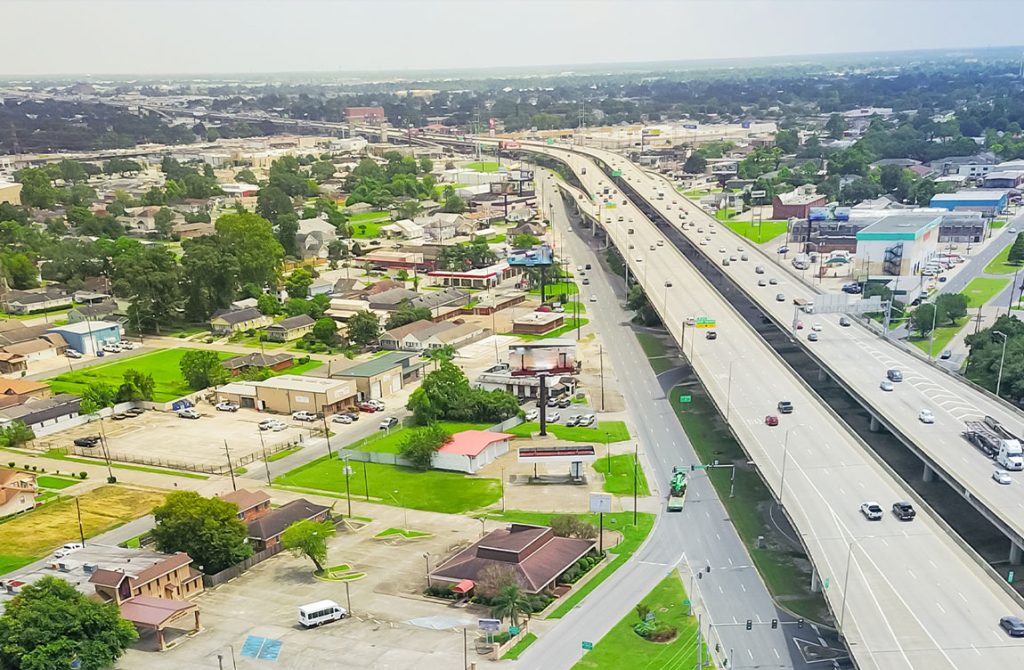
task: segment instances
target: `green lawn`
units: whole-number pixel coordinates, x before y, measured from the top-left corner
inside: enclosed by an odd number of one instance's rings
[[[761,222],[759,226],[755,226],[751,221],[730,221],[726,222],[726,226],[734,232],[750,240],[755,243],[767,242],[777,237],[786,233],[788,225],[787,221],[766,220]]]
[[[595,444],[613,443],[629,440],[630,436],[625,423],[621,421],[603,421],[598,423],[593,427],[569,427],[557,424],[548,424],[547,428],[549,433],[562,440]],[[528,437],[539,430],[539,422],[525,422],[504,432],[521,437]],[[570,410],[556,410],[561,412],[570,412]]]
[[[1005,227],[1008,223],[1004,220],[995,220],[990,223],[990,229],[996,230]]]
[[[473,162],[469,163],[464,166],[465,169],[474,170],[487,173],[499,171],[499,162],[483,161],[480,162]]]
[[[500,499],[500,482],[495,479],[476,478],[450,472],[426,471],[381,464],[351,462],[354,473],[350,476],[352,497],[365,497],[364,474],[369,486],[369,497],[374,498],[380,503],[451,514],[462,513],[491,505]],[[345,492],[344,461],[325,456],[275,479],[275,484],[341,497]]]
[[[324,365],[323,361],[315,359],[311,359],[305,363],[294,365],[289,368],[282,370],[279,374],[304,374],[312,370],[320,367]]]
[[[268,462],[273,462],[284,458],[300,451],[303,448],[300,446],[296,446],[276,452],[268,456],[266,460]]]
[[[89,386],[95,384],[106,384],[117,388],[121,383],[124,372],[131,369],[153,376],[155,387],[153,401],[158,402],[168,402],[192,393],[181,374],[179,363],[186,352],[197,350],[188,348],[174,348],[161,350],[119,360],[111,363],[89,367],[62,374],[48,381],[54,393],[70,393],[80,395]],[[223,360],[238,355],[233,353],[216,352],[219,358]]]
[[[350,215],[349,222],[350,225],[364,223],[369,221],[373,221],[381,219],[390,219],[390,215],[389,212],[379,211],[373,211]]]
[[[537,640],[537,636],[532,633],[528,633],[512,646],[506,654],[502,656],[502,660],[517,660],[521,655],[531,644]]]
[[[1010,283],[1010,279],[1000,279],[994,278],[976,277],[968,283],[961,293],[968,297],[968,308],[976,308],[981,306],[988,302],[1003,290]]]
[[[579,287],[573,282],[563,282],[554,281],[545,285],[545,299],[549,299],[566,295],[573,295],[579,293]],[[529,290],[530,295],[540,295],[540,287]]]
[[[15,571],[24,566],[36,560],[36,557],[13,555],[6,555],[0,554],[0,576]]]
[[[565,325],[548,333],[541,335],[525,334],[513,333],[509,332],[500,334],[507,336],[516,337],[524,341],[534,341],[542,339],[546,339],[557,338],[570,333],[578,328],[577,327],[581,328],[589,323],[589,320],[584,318],[577,319],[573,318],[568,318],[563,321]]]
[[[572,591],[551,614],[548,618],[562,618],[567,614],[587,595],[608,578],[632,556],[649,534],[653,527],[655,515],[648,513],[638,513],[637,518],[638,524],[633,526],[633,511],[627,512],[606,513],[604,517],[605,529],[617,530],[622,533],[623,539],[618,545],[606,549],[611,560],[584,584]],[[549,525],[552,518],[561,515],[561,512],[531,512],[511,510],[504,512],[496,512],[485,515],[490,519],[538,525]],[[593,525],[598,526],[598,514],[587,514],[573,515]]]
[[[53,322],[57,319],[64,319],[69,310],[66,306],[52,310],[33,312],[29,314],[11,314],[0,310],[0,319],[6,319],[27,320],[39,318],[45,321]]]
[[[715,217],[717,220],[725,222],[731,219],[739,213],[738,211],[732,208],[723,208],[715,210]]]
[[[691,198],[699,198],[712,193],[717,193],[722,192],[722,188],[714,188],[710,189],[697,189],[684,192],[684,196]]]
[[[988,274],[1013,274],[1022,268],[1022,265],[1016,265],[1008,262],[1008,256],[1012,247],[1012,243],[1004,249],[986,265],[984,272]]]
[[[688,607],[682,604],[687,597],[678,573],[673,571],[640,602],[647,605],[655,616],[654,623],[667,625],[677,628],[677,636],[668,643],[651,642],[638,635],[632,627],[640,621],[635,610],[631,611],[612,628],[573,668],[583,670],[616,670],[620,668],[643,670],[681,669],[695,667],[697,659],[696,633],[697,629],[697,618],[688,614]],[[703,654],[707,657],[706,642]]]
[[[354,450],[374,452],[399,453],[403,442],[409,434],[411,429],[403,427],[392,429],[387,432],[381,431],[345,447]],[[484,430],[491,424],[462,423],[454,422],[438,422],[444,429],[451,434],[471,429]]]
[[[428,537],[432,535],[432,533],[398,528],[389,528],[373,536],[376,538],[381,538],[390,537],[398,535],[408,539],[423,537]]]
[[[608,457],[600,457],[592,464],[592,468],[605,479],[603,490],[609,493],[626,496],[633,494],[634,486],[634,454],[619,454],[611,457],[611,472],[608,474]],[[637,496],[650,496],[650,491],[641,465],[638,462],[636,468]]]
[[[37,484],[39,488],[59,490],[66,488],[80,482],[81,480],[71,479],[62,477],[58,477],[46,475],[37,476]]]
[[[385,219],[380,221],[367,221],[355,223],[351,223],[350,227],[352,231],[352,237],[356,239],[371,239],[380,237],[380,227],[390,224],[390,219]]]
[[[949,343],[962,329],[966,322],[966,320],[962,323],[950,326],[940,326],[935,329],[934,334],[934,340],[931,347],[933,355],[938,356],[946,348]],[[908,339],[913,345],[917,347],[926,354],[929,352],[929,336],[924,336],[914,335]]]
[[[487,239],[487,241],[492,244],[501,244],[506,242],[507,236],[504,234],[497,234]]]
[[[581,301],[570,301],[562,303],[566,315],[570,315],[575,314],[579,315],[586,314],[586,303]]]

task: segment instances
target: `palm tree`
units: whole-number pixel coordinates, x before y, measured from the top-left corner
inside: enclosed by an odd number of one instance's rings
[[[502,588],[492,601],[491,616],[501,620],[510,619],[512,626],[518,626],[519,617],[525,614],[528,618],[533,611],[527,595],[522,590],[518,584],[511,584]]]

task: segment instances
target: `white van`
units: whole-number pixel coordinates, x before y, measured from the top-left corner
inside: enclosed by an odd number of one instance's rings
[[[298,623],[304,627],[309,628],[346,618],[348,614],[346,610],[333,601],[329,600],[323,600],[298,607]]]

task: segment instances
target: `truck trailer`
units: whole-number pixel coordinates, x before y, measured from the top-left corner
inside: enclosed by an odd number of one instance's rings
[[[1011,433],[990,417],[986,417],[985,421],[965,421],[967,429],[963,434],[965,438],[981,450],[986,456],[996,461],[1003,469],[1017,471],[1024,470],[1024,453],[1019,440]]]

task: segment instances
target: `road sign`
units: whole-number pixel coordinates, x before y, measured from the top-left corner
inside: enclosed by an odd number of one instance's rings
[[[695,322],[695,326],[698,328],[715,328],[716,324],[715,320],[708,317],[698,317]]]
[[[478,625],[481,630],[492,632],[497,632],[500,630],[501,622],[499,619],[479,619]]]
[[[827,576],[824,580],[824,587],[826,590],[829,588],[830,582],[830,580]]]
[[[589,641],[582,641],[582,645],[581,645],[583,650],[592,650],[593,648],[593,643]]]
[[[611,509],[612,495],[604,493],[590,493],[590,500],[589,511],[592,513],[610,513]]]
[[[681,395],[679,398],[679,402],[682,403],[689,403],[693,400],[691,395]]]
[[[613,177],[621,177],[621,170],[612,170],[611,175]]]
[[[515,636],[519,635],[521,629],[517,626],[510,626],[509,628],[509,632],[510,636]]]
[[[546,144],[548,145],[552,145],[555,143],[553,138],[550,138],[546,140]]]
[[[765,190],[758,190],[756,191],[751,191],[751,194],[750,194],[752,198],[763,198],[767,195]]]
[[[1008,571],[1007,579],[1008,583],[1012,584],[1014,580],[1015,574],[1014,570],[1009,570],[1011,571]]]

